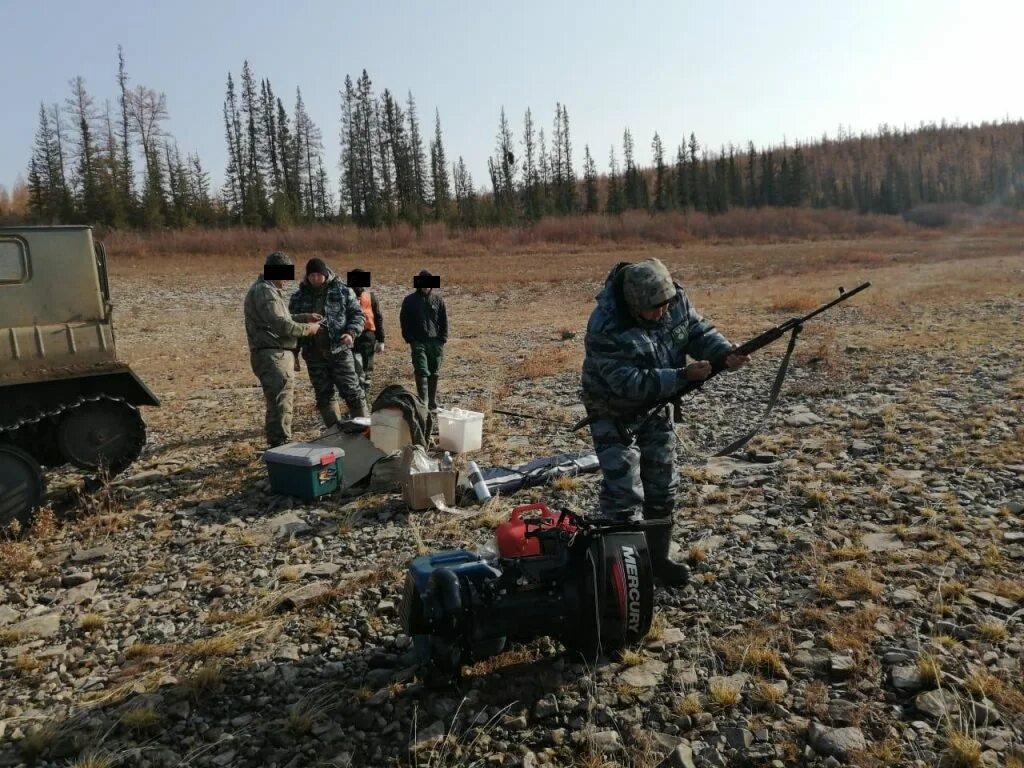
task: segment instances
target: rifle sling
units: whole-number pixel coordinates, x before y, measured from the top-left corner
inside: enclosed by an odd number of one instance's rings
[[[787,349],[780,364],[776,377],[771,389],[766,409],[756,423],[753,429],[713,455],[719,457],[729,455],[742,447],[758,433],[768,416],[772,411],[777,403],[788,368],[789,362],[796,343],[797,337],[802,328],[800,324],[793,326]]]

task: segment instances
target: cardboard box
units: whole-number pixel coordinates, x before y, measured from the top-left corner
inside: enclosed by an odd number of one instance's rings
[[[434,506],[432,497],[439,494],[443,495],[445,504],[454,505],[457,473],[453,470],[443,471],[411,472],[413,457],[417,450],[422,451],[420,447],[411,445],[404,448],[402,455],[402,483],[404,500],[409,508],[416,511],[429,509]]]

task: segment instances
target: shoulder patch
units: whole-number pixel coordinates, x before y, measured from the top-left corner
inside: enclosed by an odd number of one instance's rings
[[[670,333],[673,340],[678,344],[682,345],[686,343],[688,339],[688,324],[685,320],[673,328]]]

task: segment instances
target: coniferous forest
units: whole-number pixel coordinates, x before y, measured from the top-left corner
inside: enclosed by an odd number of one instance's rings
[[[462,228],[533,223],[545,217],[581,214],[615,215],[630,211],[699,211],[713,216],[735,208],[827,208],[869,213],[908,215],[936,204],[995,205],[1018,209],[1024,207],[1024,121],[1011,119],[977,125],[923,124],[914,128],[882,126],[869,135],[842,131],[812,142],[767,147],[707,146],[679,125],[647,139],[624,128],[620,145],[595,147],[574,142],[569,107],[558,102],[549,122],[527,110],[520,120],[500,112],[487,179],[473,179],[463,158],[445,146],[440,112],[423,115],[411,92],[403,96],[375,86],[367,72],[345,79],[339,91],[339,124],[328,132],[339,137],[340,161],[325,146],[324,132],[309,118],[300,89],[282,96],[245,62],[238,74],[227,74],[221,119],[228,158],[221,188],[214,189],[209,170],[196,153],[182,152],[169,129],[170,111],[165,95],[141,84],[132,85],[123,53],[119,48],[114,92],[100,104],[80,76],[72,79],[64,102],[41,103],[25,186],[0,195],[0,217],[44,223],[88,223],[114,228],[148,229],[238,225],[276,227],[332,222],[375,228],[404,223],[417,228],[431,220]]]

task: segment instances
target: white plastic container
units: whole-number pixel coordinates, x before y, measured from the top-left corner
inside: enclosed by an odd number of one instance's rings
[[[483,417],[482,413],[455,408],[455,409],[438,409],[439,449],[453,452],[462,453],[478,450],[482,447],[482,433]]]
[[[371,413],[370,438],[372,443],[379,449],[388,454],[398,451],[412,442],[410,430],[401,410],[386,408]]]

